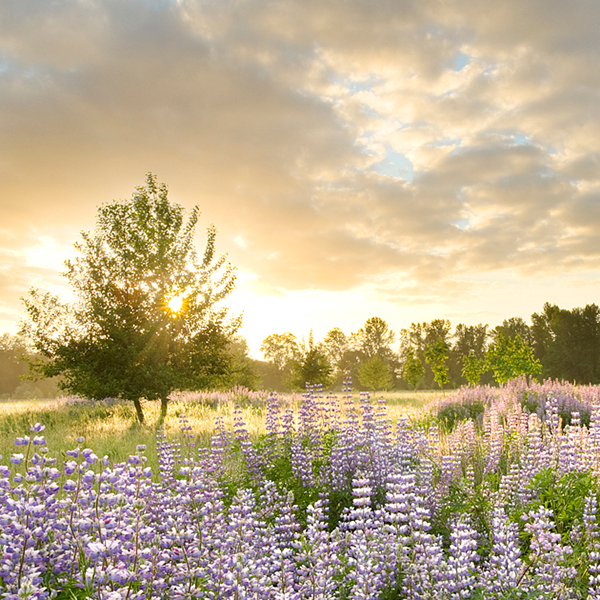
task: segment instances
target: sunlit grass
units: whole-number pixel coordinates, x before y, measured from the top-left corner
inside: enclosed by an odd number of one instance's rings
[[[159,421],[160,402],[144,402],[145,425],[137,424],[134,405],[128,402],[102,403],[82,402],[67,398],[54,400],[0,401],[0,451],[4,463],[17,449],[14,444],[15,437],[29,434],[29,427],[37,422],[47,426],[44,432],[51,457],[66,459],[66,451],[78,446],[89,447],[100,457],[107,455],[112,463],[125,461],[138,444],[146,444],[148,464],[156,473],[158,465],[156,453],[156,425]],[[255,440],[265,432],[266,394],[251,394],[250,398],[242,393],[183,394],[170,402],[163,428],[168,439],[181,436],[181,423],[180,415],[184,415],[197,446],[207,445],[215,432],[217,420],[221,420],[226,430],[233,431],[235,409],[240,410],[251,439]],[[391,392],[371,395],[371,400],[375,405],[380,397],[385,397],[388,416],[394,424],[402,417],[419,418],[439,397],[439,392]],[[297,420],[298,410],[302,397],[298,394],[280,395],[281,404],[293,408]],[[354,393],[353,398],[356,408],[360,405],[360,396]],[[81,445],[75,440],[82,435],[86,441]]]

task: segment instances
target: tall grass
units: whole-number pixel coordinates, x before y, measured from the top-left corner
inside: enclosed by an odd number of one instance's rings
[[[138,444],[147,445],[148,465],[157,473],[158,462],[155,448],[156,426],[159,421],[160,407],[158,402],[144,403],[145,425],[138,425],[133,404],[129,402],[89,402],[74,398],[64,397],[53,400],[0,400],[0,455],[8,458],[16,449],[14,445],[15,437],[27,434],[31,425],[37,422],[44,424],[48,446],[57,458],[66,459],[66,451],[80,446],[93,448],[98,457],[107,455],[111,462],[125,462]],[[265,423],[266,392],[251,392],[238,387],[227,392],[191,393],[174,394],[170,401],[167,416],[163,424],[164,433],[170,438],[179,435],[181,424],[180,415],[184,415],[193,433],[195,446],[206,446],[215,432],[215,425],[219,419],[227,430],[234,430],[234,411],[240,410],[251,439],[255,441],[266,432]],[[439,392],[389,392],[375,395],[374,399],[382,397],[386,400],[388,416],[395,424],[401,417],[417,417],[438,398]],[[301,395],[287,394],[280,397],[284,404],[292,408],[297,418]],[[356,393],[353,399],[358,408],[361,399]],[[86,441],[81,445],[75,440],[82,435]]]

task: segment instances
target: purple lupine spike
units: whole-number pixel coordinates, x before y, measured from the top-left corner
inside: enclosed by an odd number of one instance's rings
[[[530,546],[531,550],[529,561],[532,566],[524,587],[528,591],[545,594],[549,594],[554,598],[569,599],[568,590],[570,581],[576,574],[575,569],[566,565],[566,557],[572,553],[570,546],[562,546],[560,534],[553,531],[554,527],[552,520],[553,512],[542,505],[535,510],[531,510],[524,517],[525,521],[525,530],[532,535]]]
[[[350,586],[350,598],[357,600],[375,600],[388,583],[395,570],[395,564],[389,562],[392,557],[389,536],[385,533],[384,523],[385,513],[381,511],[373,511],[371,507],[371,499],[372,489],[366,476],[358,474],[353,483],[353,506],[343,515],[342,530],[346,535],[344,545],[344,549],[348,559],[347,564],[347,580]]]
[[[307,527],[300,537],[299,551],[297,555],[297,569],[299,577],[298,591],[301,598],[309,598],[317,600],[327,600],[334,595],[339,586],[338,576],[341,567],[339,529],[328,533],[327,526],[327,496],[320,498],[314,505],[309,505],[307,509]]]
[[[475,572],[475,567],[478,560],[477,549],[477,532],[467,524],[466,519],[462,518],[455,523],[450,534],[450,542],[449,555],[444,573],[445,577],[445,589],[447,596],[450,600],[461,600],[470,597],[479,586]]]
[[[583,516],[583,521],[586,537],[589,560],[588,569],[589,573],[588,582],[588,598],[591,600],[596,600],[600,599],[600,528],[598,522],[598,505],[596,495],[592,493],[586,497]]]

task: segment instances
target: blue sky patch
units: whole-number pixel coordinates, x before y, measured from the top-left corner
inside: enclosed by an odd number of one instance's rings
[[[453,67],[455,71],[460,71],[472,61],[469,56],[461,52],[454,56],[453,61]]]
[[[405,157],[405,155],[394,150],[390,147],[386,145],[386,157],[372,165],[369,170],[373,171],[380,174],[396,178],[401,178],[407,181],[413,181],[414,177],[414,169],[410,160]]]

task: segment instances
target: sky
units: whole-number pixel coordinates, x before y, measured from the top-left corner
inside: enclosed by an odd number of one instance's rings
[[[201,253],[208,225],[218,228],[217,247],[238,270],[237,288],[228,301],[234,314],[243,313],[243,334],[257,359],[261,341],[273,332],[321,339],[335,326],[350,334],[373,316],[382,317],[395,332],[414,323],[445,317],[453,323],[496,325],[515,315],[527,320],[548,301],[566,309],[600,302],[600,3],[595,0],[268,0],[4,0],[0,4],[0,331],[15,333],[24,314],[20,298],[32,286],[68,297],[69,289],[61,271],[82,231],[93,229],[98,205],[129,197],[150,171],[169,186],[169,198],[189,209],[200,206],[197,246]]]

